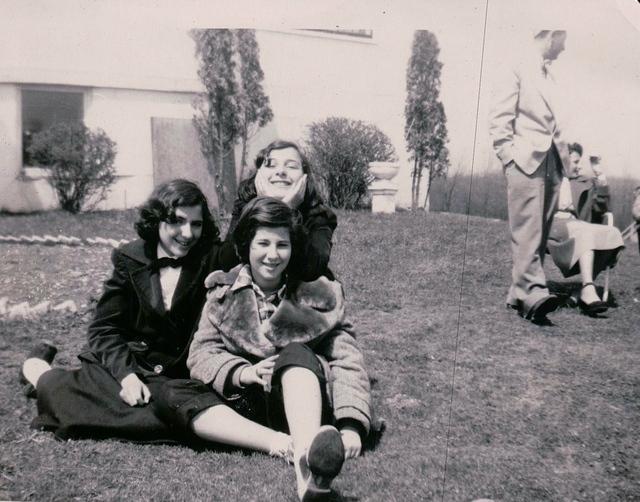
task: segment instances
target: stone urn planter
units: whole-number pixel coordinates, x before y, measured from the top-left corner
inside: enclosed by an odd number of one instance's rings
[[[396,175],[399,169],[399,164],[391,162],[374,161],[369,163],[369,172],[375,179],[369,184],[369,192],[371,196],[372,210],[373,213],[394,213],[396,208],[395,199],[397,191],[397,187],[395,183],[391,181]]]
[[[383,180],[390,180],[395,177],[399,169],[399,165],[395,163],[391,162],[376,161],[369,163],[369,171],[376,179]]]

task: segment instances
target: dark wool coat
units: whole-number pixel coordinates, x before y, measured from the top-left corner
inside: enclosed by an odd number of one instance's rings
[[[601,185],[595,182],[592,178],[584,176],[579,176],[570,180],[572,198],[576,213],[578,219],[591,223],[602,223],[604,215],[608,210],[610,195],[608,185]]]
[[[211,269],[231,267],[237,260],[233,248],[220,242],[199,244],[191,250],[183,264],[169,313],[164,308],[158,271],[151,265],[156,258],[157,244],[137,240],[121,247],[112,253],[113,273],[104,285],[104,292],[97,305],[95,317],[88,330],[88,349],[79,356],[82,362],[81,368],[70,370],[56,368],[43,374],[38,383],[37,394],[38,415],[32,422],[33,428],[51,430],[60,439],[81,438],[119,438],[136,441],[166,441],[175,439],[174,433],[159,416],[155,407],[155,399],[165,382],[171,379],[189,376],[185,363],[190,339],[205,300],[204,280]],[[136,373],[151,391],[152,401],[146,406],[130,406],[120,399],[120,380],[130,373]]]
[[[328,366],[330,400],[336,421],[351,419],[360,423],[365,433],[369,433],[371,420],[370,386],[361,351],[358,347],[352,327],[345,319],[344,300],[341,283],[322,277],[312,282],[303,282],[291,286],[271,317],[261,326],[255,294],[251,285],[237,280],[241,265],[228,273],[216,271],[207,278],[206,285],[210,289],[199,325],[192,342],[187,363],[192,377],[212,386],[219,394],[229,398],[227,381],[238,367],[273,355],[292,342],[306,343]]]
[[[162,374],[175,378],[188,376],[185,364],[188,344],[205,300],[204,280],[209,272],[218,268],[227,269],[238,261],[232,246],[215,244],[208,250],[202,246],[191,251],[183,264],[170,311],[166,312],[162,297],[158,271],[151,266],[156,256],[157,244],[137,240],[113,251],[112,258],[114,269],[111,277],[106,281],[103,294],[98,303],[94,320],[88,330],[88,350],[79,356],[82,360],[102,364],[118,382],[131,372],[142,376],[149,373]]]

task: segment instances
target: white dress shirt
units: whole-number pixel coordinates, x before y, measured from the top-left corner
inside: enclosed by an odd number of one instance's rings
[[[181,271],[181,267],[172,267],[168,266],[159,269],[159,276],[163,301],[165,308],[168,312],[171,308],[172,301]],[[167,254],[160,244],[158,244],[157,251],[157,257],[160,258],[167,257],[174,258]]]

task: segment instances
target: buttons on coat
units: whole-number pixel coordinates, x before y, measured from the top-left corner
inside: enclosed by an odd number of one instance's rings
[[[162,365],[160,364],[156,364],[153,369],[154,373],[158,374],[158,375],[162,373],[164,369]]]

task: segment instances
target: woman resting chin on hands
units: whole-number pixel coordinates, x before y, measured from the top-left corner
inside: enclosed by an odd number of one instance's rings
[[[299,259],[291,264],[291,269],[297,277],[307,281],[316,280],[321,274],[333,279],[333,275],[328,268],[332,246],[332,237],[337,224],[336,216],[331,209],[326,206],[318,194],[311,175],[311,165],[301,149],[293,142],[278,140],[271,143],[259,152],[255,160],[256,173],[240,184],[226,241],[230,241],[242,211],[248,202],[258,196],[267,196],[280,200],[300,213],[305,234]]]

